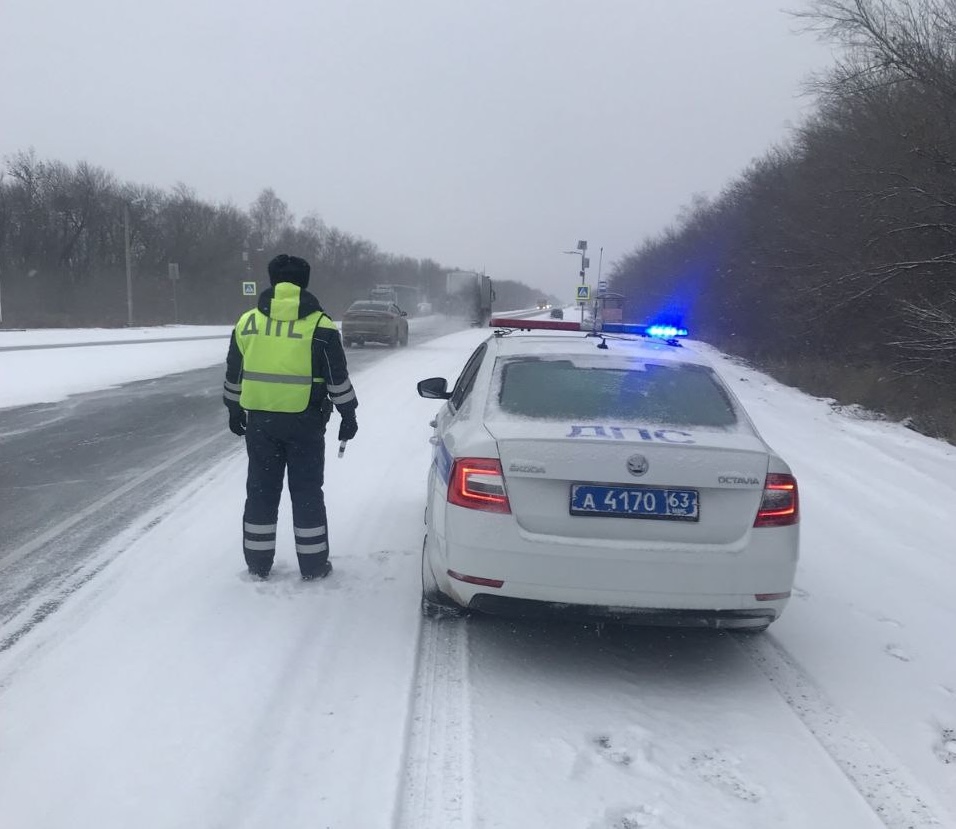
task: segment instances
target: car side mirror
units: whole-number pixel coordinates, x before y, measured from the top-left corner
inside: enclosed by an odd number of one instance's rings
[[[403,310],[403,311],[400,312],[402,317],[406,317],[408,316],[407,312]]]
[[[448,384],[446,378],[437,377],[421,380],[417,385],[418,394],[422,397],[428,399],[437,399],[446,400],[450,398],[451,394],[447,389]]]

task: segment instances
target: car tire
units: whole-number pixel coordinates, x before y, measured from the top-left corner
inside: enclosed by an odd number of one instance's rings
[[[344,341],[344,346],[347,348],[353,348],[355,343],[352,340],[346,339]]]
[[[430,565],[427,560],[425,552],[425,546],[423,543],[422,560],[422,585],[421,612],[423,617],[433,619],[461,619],[468,615],[468,611],[456,603],[439,589]]]
[[[397,328],[394,334],[389,340],[388,343],[388,347],[393,349],[397,347],[399,343],[399,334]]]
[[[409,336],[408,338],[408,332],[407,329],[404,333],[400,342],[400,345],[407,348]]]

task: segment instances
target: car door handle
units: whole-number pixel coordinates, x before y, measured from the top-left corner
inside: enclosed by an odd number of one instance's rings
[[[437,428],[437,418],[433,418],[430,422],[429,420],[429,426],[433,428]]]

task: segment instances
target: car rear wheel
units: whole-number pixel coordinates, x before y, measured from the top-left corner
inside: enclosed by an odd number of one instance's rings
[[[439,589],[430,565],[425,554],[425,548],[423,543],[422,562],[422,587],[421,610],[423,616],[427,618],[438,619],[446,618],[451,619],[458,619],[467,616],[467,610],[456,603]]]

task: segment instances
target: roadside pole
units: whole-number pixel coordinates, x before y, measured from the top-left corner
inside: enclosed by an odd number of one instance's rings
[[[179,267],[178,263],[169,262],[168,265],[168,277],[172,284],[172,295],[174,310],[174,324],[178,324],[178,306],[177,287],[180,276]]]
[[[580,275],[582,288],[586,286],[586,270],[589,265],[589,260],[586,255],[588,244],[586,240],[578,240],[577,249],[580,253],[581,257],[581,262]],[[585,311],[586,303],[581,303],[581,323],[583,324],[585,320]]]
[[[128,314],[127,325],[130,328],[133,324],[133,307],[132,288],[131,265],[130,238],[130,226],[129,207],[128,203],[124,201],[124,243],[127,299],[127,310]]]

